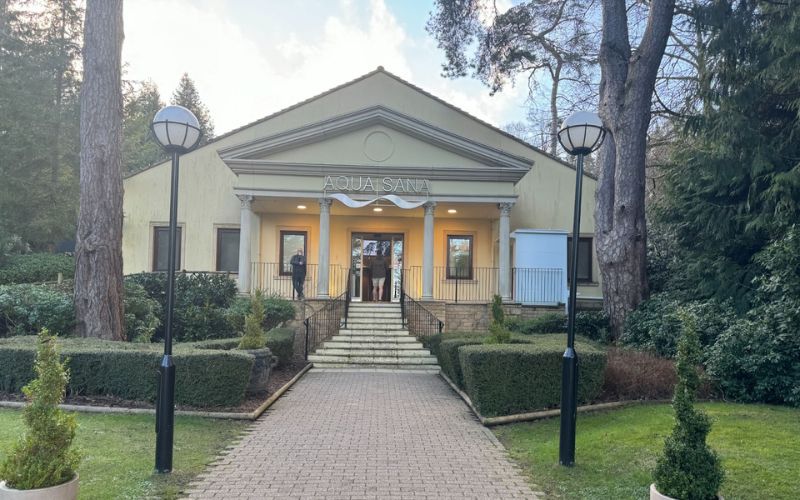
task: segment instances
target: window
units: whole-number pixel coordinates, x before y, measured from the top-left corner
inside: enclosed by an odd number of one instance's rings
[[[239,261],[239,252],[240,230],[229,228],[218,228],[217,231],[216,271],[238,273]]]
[[[447,279],[472,279],[473,249],[473,237],[470,235],[447,235]]]
[[[592,237],[579,237],[578,246],[578,255],[577,282],[592,282]],[[568,274],[567,276],[568,282],[571,278],[572,250],[572,240],[570,236],[567,239],[567,264]]]
[[[168,271],[169,227],[166,226],[154,226],[153,261],[153,271]],[[176,270],[181,268],[181,250],[182,228],[177,226],[176,231],[176,246],[175,250],[176,264]]]
[[[303,251],[304,256],[307,254],[307,233],[304,231],[282,231],[280,233],[280,249],[281,275],[291,275],[291,270],[290,260],[296,253],[298,249]]]

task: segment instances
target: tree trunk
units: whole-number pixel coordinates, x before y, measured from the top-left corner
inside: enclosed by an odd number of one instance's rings
[[[603,37],[600,49],[601,82],[600,87],[600,115],[608,132],[599,160],[600,168],[595,211],[596,251],[603,282],[604,307],[615,333],[620,334],[626,317],[648,294],[646,267],[645,180],[646,140],[655,81],[672,23],[675,0],[652,0],[647,25],[639,46],[635,51],[631,51],[628,32],[628,22],[624,0],[603,0]]]
[[[121,131],[122,127],[121,50],[123,38],[122,0],[88,0],[85,13],[85,25],[83,62],[84,74],[81,92],[80,127],[80,208],[76,241],[75,302],[78,336],[123,340],[122,222]]]
[[[550,128],[550,148],[549,153],[554,156],[558,156],[558,140],[559,120],[557,103],[558,105],[558,96],[560,80],[560,75],[563,63],[559,60],[553,73],[552,78],[552,83],[550,99],[550,113],[551,117]]]

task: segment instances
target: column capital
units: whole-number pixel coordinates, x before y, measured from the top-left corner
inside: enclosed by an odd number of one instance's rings
[[[436,202],[427,202],[422,206],[424,207],[425,215],[434,215],[436,204]]]
[[[508,217],[515,203],[511,202],[503,202],[505,203],[500,203],[497,205],[501,216]]]
[[[252,202],[254,201],[254,196],[250,195],[236,195],[239,200],[240,200],[241,208],[244,210],[251,210],[252,206]]]
[[[318,201],[320,205],[320,211],[323,212],[329,212],[330,208],[332,204],[333,200],[329,198],[319,198]]]

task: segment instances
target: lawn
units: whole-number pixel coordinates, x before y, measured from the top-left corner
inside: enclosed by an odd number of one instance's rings
[[[540,489],[553,496],[578,499],[648,499],[648,490],[656,458],[673,423],[671,406],[667,405],[641,405],[608,412],[578,415],[576,450],[576,465],[571,469],[558,466],[559,419],[555,419],[497,427],[493,430],[528,476]],[[721,458],[727,475],[721,492],[726,500],[751,499],[797,499],[800,486],[800,410],[774,406],[709,403],[698,406],[706,410],[714,422],[709,442]]]
[[[124,415],[78,414],[77,418],[79,426],[75,443],[84,458],[78,470],[80,477],[80,499],[159,497],[172,498],[224,448],[244,430],[247,422],[191,417],[176,417],[173,473],[168,475],[153,474],[155,442],[154,415]],[[0,409],[0,461],[4,458],[23,429],[21,411]]]

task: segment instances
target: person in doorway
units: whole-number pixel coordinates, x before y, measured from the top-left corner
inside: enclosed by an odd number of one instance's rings
[[[380,250],[372,261],[370,266],[373,288],[373,301],[381,301],[383,296],[383,291],[386,275],[386,261],[382,253]]]
[[[295,255],[290,260],[290,264],[292,268],[292,280],[293,286],[299,300],[304,300],[304,282],[306,274],[307,262],[302,249],[298,249]]]

